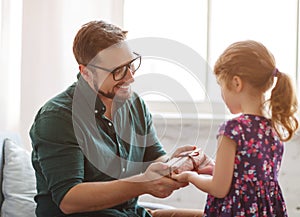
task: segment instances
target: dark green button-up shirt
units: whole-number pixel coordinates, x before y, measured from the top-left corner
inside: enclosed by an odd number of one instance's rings
[[[87,217],[92,216],[150,216],[143,208],[136,205],[137,197],[110,209],[101,210],[94,212],[66,215],[60,211],[59,205],[65,194],[74,186],[83,182],[109,181],[134,175],[143,172],[152,161],[165,154],[153,127],[151,115],[148,111],[143,100],[133,93],[128,100],[114,99],[112,120],[107,119],[104,115],[106,107],[82,77],[78,76],[78,81],[71,86],[65,91],[47,102],[39,111],[30,130],[30,134],[33,148],[32,153],[32,161],[36,173],[38,193],[35,198],[37,205],[36,213],[38,217],[73,216]]]

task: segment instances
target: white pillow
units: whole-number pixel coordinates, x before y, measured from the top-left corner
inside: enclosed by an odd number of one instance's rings
[[[34,199],[36,192],[36,185],[35,174],[31,162],[30,152],[26,150],[19,145],[15,144],[12,140],[6,139],[4,145],[4,156],[3,179],[3,184],[2,188],[4,199],[1,210],[1,217],[35,217],[35,209],[36,205]]]

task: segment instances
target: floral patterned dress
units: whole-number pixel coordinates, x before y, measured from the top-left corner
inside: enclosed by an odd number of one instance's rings
[[[228,121],[221,125],[218,135],[223,135],[228,137],[236,142],[237,148],[235,158],[234,171],[230,190],[227,196],[223,198],[218,198],[208,195],[204,216],[241,217],[241,216],[262,217],[278,217],[287,216],[287,212],[286,207],[278,181],[278,175],[281,163],[283,153],[284,145],[280,140],[277,134],[271,126],[271,121],[265,117],[252,115],[243,114],[243,115]]]

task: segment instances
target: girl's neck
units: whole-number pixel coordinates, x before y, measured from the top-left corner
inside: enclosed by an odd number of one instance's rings
[[[248,114],[260,116],[264,116],[263,107],[264,97],[250,96],[249,97],[245,97],[242,104],[242,113],[244,114]]]

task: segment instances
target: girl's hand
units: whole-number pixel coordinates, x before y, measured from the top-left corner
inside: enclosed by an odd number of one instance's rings
[[[192,171],[185,171],[179,174],[173,173],[171,174],[171,178],[178,181],[179,182],[190,182],[190,177],[195,175],[199,175],[196,172]]]
[[[205,154],[204,156],[204,160],[199,166],[197,169],[197,173],[200,174],[202,174],[213,175],[213,171],[215,166],[215,164],[214,160],[209,157]]]
[[[179,157],[182,153],[191,152],[197,148],[196,146],[192,145],[184,145],[186,146],[182,146],[176,149],[176,151],[172,154],[171,159],[175,157]]]
[[[213,175],[214,165],[210,164],[211,165],[208,165],[199,169],[198,168],[198,172],[197,170],[198,174],[200,174]]]

